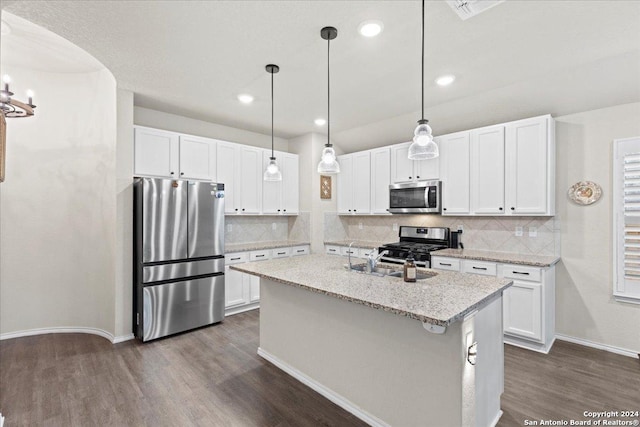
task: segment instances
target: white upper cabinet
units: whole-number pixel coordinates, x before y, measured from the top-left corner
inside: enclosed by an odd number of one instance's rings
[[[535,118],[513,122],[506,125],[505,165],[506,187],[505,199],[507,212],[513,215],[555,215],[555,122],[549,115]]]
[[[470,176],[471,212],[480,215],[487,215],[504,214],[505,168],[505,130],[503,125],[497,125],[474,130],[470,132]]]
[[[442,215],[462,215],[469,214],[470,210],[470,143],[469,132],[460,132],[453,134],[447,135],[436,138],[439,144],[441,164],[442,168],[441,172],[442,188]]]
[[[389,189],[391,173],[390,168],[391,164],[390,159],[390,148],[382,148],[380,149],[371,150],[370,154],[371,158],[371,196],[370,201],[372,214],[384,214],[388,213],[389,205]]]
[[[440,158],[416,161],[408,159],[408,152],[411,142],[398,144],[391,147],[391,179],[392,183],[403,183],[428,180],[436,180],[440,179]]]
[[[338,161],[340,165],[341,171],[337,176],[337,197],[338,213],[343,214],[370,214],[371,178],[370,151],[365,151],[346,155],[339,156]]]
[[[226,142],[218,142],[217,168],[218,182],[225,184],[225,213],[242,214],[257,214],[261,213],[262,191],[262,149]]]
[[[238,194],[240,201],[240,212],[246,214],[259,214],[261,210],[263,174],[262,161],[262,149],[240,145],[240,164],[237,170],[239,173],[239,180],[240,186],[238,190]]]
[[[210,139],[184,135],[180,135],[179,139],[180,165],[180,178],[189,179],[208,180],[212,181],[216,179],[216,143]]]
[[[171,132],[141,127],[136,127],[134,143],[134,175],[139,176],[147,176],[216,181],[216,140],[205,138],[181,135]]]
[[[175,133],[152,129],[137,127],[134,130],[134,174],[137,176],[152,176],[174,178],[179,177],[179,136]]]
[[[263,181],[262,204],[262,212],[265,214],[275,214],[294,215],[299,213],[299,160],[297,155],[293,154],[275,151],[275,156],[282,175],[282,181]],[[263,173],[269,163],[271,155],[271,151],[266,149],[263,153]]]
[[[225,213],[239,213],[239,207],[240,201],[238,195],[240,186],[236,176],[236,169],[240,163],[237,144],[223,142],[219,142],[217,149],[217,182],[225,184]]]

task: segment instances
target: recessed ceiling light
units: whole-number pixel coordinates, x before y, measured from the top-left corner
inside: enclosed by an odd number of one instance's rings
[[[381,21],[373,20],[369,20],[363,22],[359,24],[358,31],[359,29],[360,34],[366,37],[372,37],[376,36],[381,33],[384,27],[383,23]]]
[[[318,126],[324,126],[326,124],[326,120],[322,118],[318,118],[314,120],[314,123]]]
[[[436,83],[441,86],[445,86],[449,85],[455,80],[455,76],[453,75],[445,75],[436,79]]]
[[[253,102],[254,101],[254,97],[252,95],[246,94],[239,94],[237,97],[240,102],[244,104],[249,104]]]
[[[7,35],[11,32],[11,28],[8,23],[3,20],[1,20],[0,23],[0,34],[3,35]]]

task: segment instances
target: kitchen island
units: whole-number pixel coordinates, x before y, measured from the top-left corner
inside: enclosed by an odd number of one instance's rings
[[[500,396],[503,390],[502,293],[510,284],[509,280],[450,272],[418,269],[429,277],[408,284],[400,278],[389,276],[380,277],[349,271],[343,267],[345,258],[323,255],[310,256],[241,264],[230,268],[261,277],[260,344],[258,353],[264,358],[370,424],[384,426],[494,426],[500,416]]]

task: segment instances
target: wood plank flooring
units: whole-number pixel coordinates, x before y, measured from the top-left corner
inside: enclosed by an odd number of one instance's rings
[[[6,417],[5,426],[222,426],[364,426],[364,423],[260,358],[256,353],[259,340],[259,310],[227,317],[222,324],[146,344],[133,341],[113,345],[101,337],[82,334],[54,334],[0,341],[0,412]],[[509,346],[505,347],[505,392],[502,399],[504,415],[497,426],[523,426],[525,419],[579,419],[584,410],[607,410],[640,409],[640,361],[558,341],[548,356]]]

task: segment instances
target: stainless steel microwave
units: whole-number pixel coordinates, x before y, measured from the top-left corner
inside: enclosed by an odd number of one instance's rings
[[[441,181],[422,181],[402,184],[393,184],[389,186],[389,212],[393,214],[432,213],[441,213]]]

